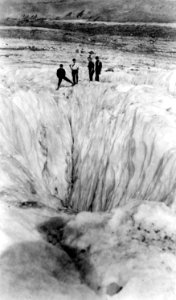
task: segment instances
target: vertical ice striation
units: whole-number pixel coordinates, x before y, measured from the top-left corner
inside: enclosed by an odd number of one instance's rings
[[[165,106],[173,105],[174,98],[165,94],[156,92],[152,87],[146,86],[131,88],[127,92],[118,91],[118,89],[95,86],[92,88],[76,88],[70,97],[71,123],[74,140],[73,162],[74,172],[74,184],[71,191],[69,203],[76,210],[105,211],[126,203],[133,199],[160,201],[170,204],[175,200],[176,176],[174,171],[176,166],[176,156],[175,119],[167,110]]]
[[[0,106],[1,134],[0,140],[1,150],[2,194],[10,193],[12,197],[16,202],[34,200],[55,207],[62,205],[76,211],[86,210],[91,211],[109,211],[113,208],[127,203],[132,199],[159,201],[171,204],[175,199],[176,177],[175,171],[176,163],[176,144],[175,129],[176,125],[174,116],[175,106],[173,96],[161,90],[157,90],[150,86],[144,85],[122,89],[107,85],[90,85],[86,86],[83,84],[71,90],[60,92],[56,98],[50,91],[30,90],[17,86],[16,90],[2,90]],[[172,107],[172,112],[167,108]]]
[[[18,202],[23,201],[36,200],[44,204],[51,206],[59,202],[58,199],[64,199],[67,194],[67,169],[71,154],[71,140],[69,124],[67,120],[59,110],[55,102],[49,94],[43,92],[36,94],[30,91],[19,90],[12,94],[6,92],[2,95],[0,105],[1,107],[0,112],[1,134],[0,140],[1,154],[1,195],[7,196],[10,192],[10,198]]]

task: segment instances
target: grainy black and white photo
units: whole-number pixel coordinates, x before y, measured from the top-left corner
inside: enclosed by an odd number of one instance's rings
[[[0,300],[176,300],[176,0],[0,0]]]

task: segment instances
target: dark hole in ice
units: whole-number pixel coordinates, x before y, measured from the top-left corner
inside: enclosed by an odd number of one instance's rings
[[[63,229],[67,222],[63,218],[59,217],[54,217],[49,220],[50,221],[43,223],[45,224],[40,224],[38,227],[39,233],[40,231],[43,235],[44,234],[46,240],[54,245],[62,239],[63,233]]]
[[[116,282],[113,282],[111,283],[107,286],[106,293],[107,294],[110,296],[112,296],[118,293],[122,290],[123,287],[119,286]]]
[[[83,248],[72,247],[68,245],[65,239],[68,236],[72,234],[76,234],[75,238],[77,239],[83,233],[79,232],[75,232],[74,228],[67,226],[67,220],[61,217],[52,217],[49,221],[42,224],[38,227],[39,232],[43,233],[44,236],[47,242],[51,244],[57,248],[62,248],[67,254],[70,258],[74,265],[76,270],[79,272],[81,281],[87,285],[93,290],[98,293],[101,288],[101,285],[97,276],[94,268],[90,260],[90,251],[91,247],[89,244],[87,247]]]
[[[38,201],[23,201],[25,202],[20,202],[19,205],[20,208],[32,208],[30,207],[35,208],[41,208],[44,206],[42,204],[37,202]]]

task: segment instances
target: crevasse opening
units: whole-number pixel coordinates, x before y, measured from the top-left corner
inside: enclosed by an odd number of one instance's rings
[[[138,56],[133,56],[133,61],[138,67],[137,71],[131,70],[128,53],[120,58],[124,64],[124,69],[117,69],[113,72],[103,72],[100,83],[88,83],[84,66],[82,66],[79,85],[73,88],[64,83],[59,93],[55,91],[57,81],[51,65],[40,67],[38,53],[28,53],[20,68],[17,57],[10,65],[6,64],[1,68],[0,129],[0,216],[1,220],[0,233],[1,244],[0,249],[0,289],[2,299],[29,299],[36,300],[61,299],[65,300],[100,299],[134,300],[149,299],[161,300],[166,299],[175,300],[176,291],[175,204],[175,176],[176,139],[175,70],[163,65],[162,71],[159,60],[152,68],[153,60],[147,59],[151,69],[140,65]],[[104,56],[105,67],[109,67],[110,63]],[[30,58],[35,62],[34,66],[30,66]],[[112,52],[112,59],[117,55]]]
[[[175,137],[173,123],[165,106],[173,105],[173,99],[171,95],[158,94],[153,87],[144,85],[128,87],[127,90],[119,90],[118,87],[94,84],[93,86],[83,84],[60,94],[55,100],[52,94],[46,91],[35,91],[18,87],[16,91],[9,92],[5,91],[1,99],[1,105],[2,133],[1,142],[3,149],[2,162],[4,178],[9,175],[9,171],[11,167],[10,178],[8,185],[12,192],[14,200],[17,191],[17,201],[22,201],[19,195],[24,198],[36,197],[36,201],[56,207],[62,205],[75,211],[109,211],[113,208],[124,205],[133,199],[165,202],[167,204],[172,204],[175,196]]]

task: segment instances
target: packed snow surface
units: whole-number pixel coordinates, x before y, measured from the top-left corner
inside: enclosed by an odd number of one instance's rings
[[[176,300],[176,295],[176,145],[176,71],[172,59],[147,55],[117,53],[117,51],[79,45],[59,44],[44,41],[39,43],[31,41],[9,39],[1,41],[0,98],[0,236],[0,291],[2,300],[27,299],[53,299],[69,300],[96,299],[139,300]],[[67,74],[71,78],[69,63],[74,56],[80,64],[80,83],[73,87],[68,83],[63,81],[60,90],[56,91],[57,82],[56,70],[60,62],[64,64]],[[88,82],[87,60],[88,52],[93,50],[103,60],[103,69],[100,82]]]

